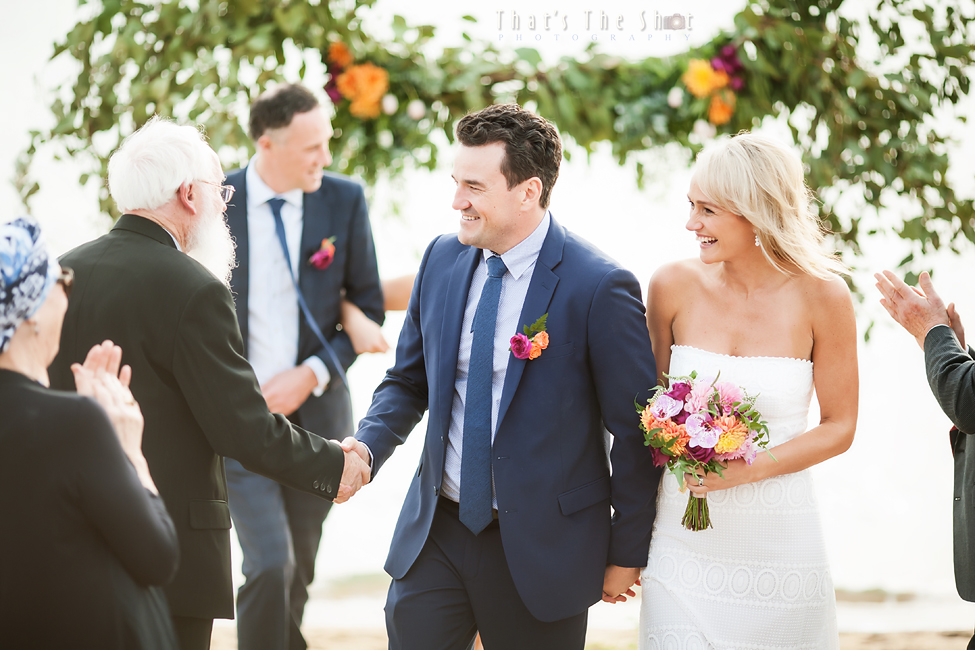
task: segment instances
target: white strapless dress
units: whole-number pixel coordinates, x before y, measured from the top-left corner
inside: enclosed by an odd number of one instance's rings
[[[834,596],[811,474],[806,470],[708,494],[708,504],[713,528],[696,532],[684,529],[681,522],[689,494],[679,492],[677,480],[667,471],[661,482],[647,568],[642,573],[642,599],[639,649],[644,650],[824,650],[839,649]],[[701,377],[720,375],[720,380],[733,382],[757,397],[756,406],[770,427],[770,448],[804,433],[813,387],[813,364],[805,360],[775,357],[733,357],[685,346],[673,346],[669,374],[677,376],[696,370]]]

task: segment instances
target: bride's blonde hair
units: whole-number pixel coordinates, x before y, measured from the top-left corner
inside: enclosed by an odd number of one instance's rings
[[[735,136],[722,139],[706,148],[698,157],[693,178],[700,190],[716,205],[749,221],[755,229],[765,256],[772,265],[782,272],[791,274],[790,265],[805,273],[825,279],[833,274],[846,273],[847,269],[836,257],[825,252],[821,247],[826,231],[811,209],[812,194],[805,182],[802,162],[794,151],[762,136],[743,132]]]

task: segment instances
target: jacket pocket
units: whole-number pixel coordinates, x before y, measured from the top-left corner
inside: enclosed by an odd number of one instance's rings
[[[610,499],[611,493],[610,476],[605,476],[601,478],[561,494],[558,499],[562,514],[567,516],[591,506]]]
[[[189,502],[190,522],[190,527],[194,529],[230,529],[232,525],[228,503],[221,500],[193,500]]]
[[[540,357],[530,362],[535,363],[540,361],[558,358],[570,355],[574,352],[575,348],[573,341],[556,346],[551,346],[541,351]]]

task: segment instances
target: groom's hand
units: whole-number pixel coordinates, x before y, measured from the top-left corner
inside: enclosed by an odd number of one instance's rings
[[[339,493],[333,502],[340,504],[347,501],[358,492],[361,487],[369,482],[371,474],[369,463],[363,460],[362,455],[356,450],[347,449],[345,440],[342,444],[345,460],[343,473],[340,484]]]
[[[613,604],[626,601],[627,597],[635,597],[635,593],[632,589],[633,584],[639,584],[640,568],[621,567],[609,564],[606,568],[604,575],[603,595],[601,600]]]

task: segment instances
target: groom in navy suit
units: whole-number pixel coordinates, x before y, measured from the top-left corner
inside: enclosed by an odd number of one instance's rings
[[[557,223],[547,209],[562,157],[560,137],[552,124],[516,105],[497,105],[464,117],[458,125],[459,149],[452,174],[457,188],[452,206],[461,213],[460,233],[438,237],[424,253],[392,367],[378,389],[355,438],[342,444],[371,460],[373,476],[429,410],[424,450],[397,523],[385,569],[393,578],[385,610],[391,649],[466,649],[479,631],[486,648],[583,649],[589,607],[602,597],[610,601],[628,589],[646,564],[660,471],[654,468],[638,425],[634,399],[644,404],[657,378],[638,282],[633,275]],[[511,338],[533,324],[534,350],[524,338],[514,345]]]

